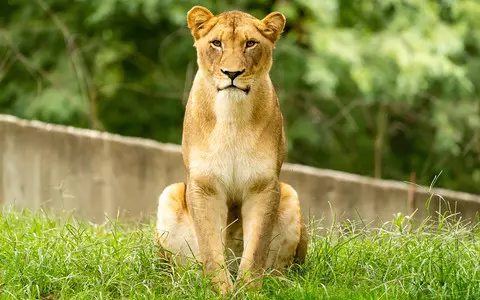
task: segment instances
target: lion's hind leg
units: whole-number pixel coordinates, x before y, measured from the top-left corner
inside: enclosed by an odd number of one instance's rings
[[[155,231],[155,240],[161,246],[160,255],[164,258],[169,260],[174,259],[177,263],[186,264],[190,258],[198,258],[198,245],[191,217],[186,204],[185,195],[186,187],[185,183],[175,183],[166,187],[161,194],[159,198]]]
[[[267,267],[281,272],[294,263],[303,263],[307,252],[308,238],[305,224],[303,218],[297,193],[290,185],[282,182],[280,191],[281,197],[280,201],[278,218],[273,231],[272,241],[270,245],[270,250],[267,261]]]

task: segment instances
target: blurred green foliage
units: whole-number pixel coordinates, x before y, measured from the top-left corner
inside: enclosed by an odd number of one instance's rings
[[[480,193],[480,2],[476,0],[369,0],[363,1],[341,0],[216,0],[205,1],[179,0],[8,0],[0,2],[0,112],[26,118],[109,131],[125,135],[146,137],[165,142],[180,143],[184,106],[196,68],[195,53],[191,36],[186,24],[186,11],[199,3],[218,13],[225,10],[240,9],[260,18],[273,10],[279,10],[287,16],[287,27],[276,48],[274,65],[271,74],[277,89],[285,119],[288,137],[289,161],[320,167],[397,180],[409,180],[411,172],[416,172],[418,183],[428,185],[433,176],[443,171],[437,186]]]

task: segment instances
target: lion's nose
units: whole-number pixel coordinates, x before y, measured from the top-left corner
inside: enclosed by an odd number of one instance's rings
[[[244,69],[241,71],[233,71],[225,70],[221,69],[221,72],[228,76],[231,80],[233,80],[245,72],[245,69]]]

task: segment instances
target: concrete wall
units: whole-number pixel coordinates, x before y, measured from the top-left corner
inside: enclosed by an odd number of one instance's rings
[[[98,222],[104,221],[105,214],[111,217],[119,215],[125,219],[137,219],[154,215],[158,196],[166,185],[184,179],[184,168],[179,146],[159,143],[150,140],[126,137],[93,131],[23,120],[10,116],[0,115],[0,205],[11,204],[34,209],[44,207],[54,210],[75,210],[82,218]],[[304,214],[325,217],[326,222],[332,221],[332,210],[340,220],[347,218],[371,220],[375,219],[390,220],[395,212],[409,213],[418,207],[417,217],[426,216],[425,201],[429,196],[428,188],[416,187],[414,201],[408,196],[413,186],[399,182],[381,180],[340,172],[285,163],[281,178],[293,185],[299,194]],[[472,217],[480,208],[480,196],[438,189],[434,189],[432,193],[438,194],[451,203],[457,203],[457,210],[465,217]],[[431,206],[434,211],[438,207],[438,196]]]

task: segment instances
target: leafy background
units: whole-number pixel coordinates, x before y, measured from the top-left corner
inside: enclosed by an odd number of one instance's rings
[[[480,193],[480,17],[480,2],[476,0],[368,0],[362,1],[340,0],[236,0],[207,0],[200,3],[216,13],[226,10],[239,9],[261,18],[275,9],[286,14],[288,25],[275,50],[274,64],[271,74],[280,98],[288,137],[289,161],[377,177],[408,181],[414,171],[419,184],[429,184],[435,175],[442,173],[436,185],[452,189]],[[0,0],[0,112],[25,118],[108,131],[125,135],[145,137],[163,142],[180,143],[184,107],[196,68],[195,53],[191,36],[186,24],[185,12],[200,2],[188,0]]]

